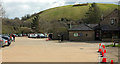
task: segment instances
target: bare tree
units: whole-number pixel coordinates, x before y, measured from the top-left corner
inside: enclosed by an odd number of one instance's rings
[[[5,13],[3,7],[2,6],[2,2],[0,2],[0,35],[2,32],[2,19]]]

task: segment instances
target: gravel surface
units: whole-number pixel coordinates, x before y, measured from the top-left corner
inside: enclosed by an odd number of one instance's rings
[[[67,42],[60,43],[56,40],[57,41],[46,41],[46,39],[35,39],[24,37],[17,37],[16,40],[16,42],[12,42],[12,45],[9,47],[7,47],[3,48],[2,53],[3,51],[2,56],[3,60],[1,61],[6,62],[99,62],[99,58],[98,56],[99,54],[97,53],[98,47],[98,43],[80,42],[71,42],[65,41]]]
[[[114,62],[118,62],[118,47],[106,47],[107,53],[107,61],[110,62],[112,60],[114,60]]]

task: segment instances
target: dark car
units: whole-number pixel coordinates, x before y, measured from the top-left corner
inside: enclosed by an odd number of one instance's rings
[[[22,34],[18,34],[18,37],[22,37],[23,35]]]

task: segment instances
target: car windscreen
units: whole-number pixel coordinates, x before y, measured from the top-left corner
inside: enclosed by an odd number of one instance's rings
[[[3,37],[5,36],[1,37],[4,39],[9,40],[9,38],[7,37]]]

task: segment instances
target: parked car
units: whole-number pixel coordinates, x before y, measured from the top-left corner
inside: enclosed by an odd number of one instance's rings
[[[27,36],[27,34],[22,34],[22,36]]]
[[[49,37],[48,36],[47,32],[46,34],[45,32],[45,38]]]
[[[6,44],[3,42],[3,40],[0,36],[0,47],[2,47]]]
[[[22,37],[23,35],[22,34],[18,34],[18,37]]]
[[[53,34],[51,32],[48,36],[48,38],[53,39]]]
[[[12,34],[16,36],[14,37],[18,37],[18,34]]]
[[[37,34],[30,34],[29,33],[28,38],[37,38]]]
[[[2,47],[5,46],[9,45],[8,44],[8,41],[6,39],[2,38]]]
[[[0,35],[0,47],[9,46],[11,42],[9,38],[4,36]]]
[[[8,36],[2,36],[2,40],[3,38],[7,46],[9,46],[11,43],[10,37]]]
[[[37,34],[37,38],[45,38],[45,35],[43,34]]]

